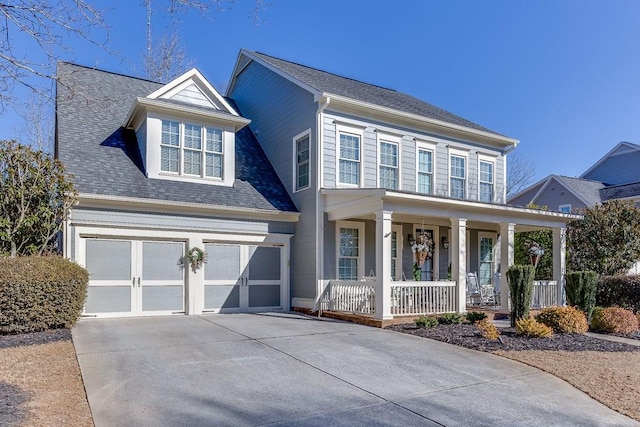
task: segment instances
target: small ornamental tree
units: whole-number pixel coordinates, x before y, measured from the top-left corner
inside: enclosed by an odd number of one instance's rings
[[[613,275],[626,273],[640,257],[640,211],[630,202],[618,200],[611,201],[585,209],[581,213],[585,218],[568,223],[566,235],[569,269],[576,271],[585,271],[590,270],[602,275]]]
[[[77,193],[65,172],[62,163],[41,151],[37,151],[28,146],[12,141],[0,141],[0,254],[15,256],[20,255],[43,254],[51,245],[66,220],[69,209],[76,201]]]

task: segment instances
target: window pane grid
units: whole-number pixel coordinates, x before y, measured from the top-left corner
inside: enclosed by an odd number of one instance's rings
[[[179,148],[163,146],[161,146],[161,170],[163,171],[177,173],[179,172],[178,168],[179,162]]]
[[[431,151],[425,150],[418,150],[418,192],[430,194],[432,193],[432,185],[433,177],[432,179],[433,165],[433,155]]]
[[[201,136],[202,131],[200,126],[187,124],[184,128],[185,130],[184,144],[185,148],[198,149],[199,151],[202,147],[202,134]]]
[[[466,176],[465,165],[465,158],[458,156],[450,156],[450,193],[451,197],[458,198],[465,198],[465,180]]]
[[[340,145],[339,154],[340,158],[339,163],[339,181],[342,183],[358,185],[359,183],[360,155],[360,137],[355,135],[345,134],[340,133]]]
[[[296,189],[298,190],[309,186],[309,136],[306,136],[296,141],[296,154],[297,168]]]
[[[220,129],[206,128],[206,151],[211,152],[219,153],[223,153],[223,145],[222,132]]]
[[[380,166],[380,185],[382,188],[393,189],[397,189],[397,169],[385,166]]]
[[[192,150],[184,149],[184,174],[193,175],[201,175],[201,152],[196,150]]]
[[[207,177],[222,178],[223,174],[223,165],[222,161],[223,159],[222,155],[213,153],[206,153],[206,159],[205,172]]]
[[[340,228],[339,254],[338,267],[338,275],[340,280],[358,280],[358,267],[359,245],[359,230],[356,228]]]
[[[398,185],[398,173],[397,169],[398,163],[398,148],[397,144],[384,141],[380,141],[380,185],[382,188],[393,189],[397,189]]]
[[[175,146],[179,146],[179,123],[172,121],[162,121],[161,136],[161,144]]]
[[[493,164],[489,162],[480,162],[480,201],[491,202],[493,201]]]

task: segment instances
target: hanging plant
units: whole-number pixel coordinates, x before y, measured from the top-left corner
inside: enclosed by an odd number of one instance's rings
[[[193,247],[193,248],[189,250],[186,257],[190,265],[192,270],[194,273],[204,265],[207,261],[206,253],[201,249],[197,247]]]

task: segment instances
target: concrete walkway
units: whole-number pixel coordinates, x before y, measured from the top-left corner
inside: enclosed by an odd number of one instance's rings
[[[600,404],[558,378],[522,364],[496,356],[395,332],[290,313],[272,313],[121,319],[83,319],[72,331],[90,405],[96,426],[240,426],[263,425],[330,426],[486,426],[576,426],[622,426],[639,424]]]

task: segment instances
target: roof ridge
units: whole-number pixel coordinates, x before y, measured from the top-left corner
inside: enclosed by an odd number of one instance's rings
[[[578,177],[571,177],[566,175],[558,174],[553,174],[550,176],[564,178],[582,181],[591,182],[605,185],[604,184],[603,182],[589,179]]]
[[[262,52],[253,51],[253,53],[261,55],[281,61],[296,65],[305,68],[324,73],[349,80],[359,83],[398,93],[402,93],[394,89],[371,83],[360,80],[342,75],[324,70],[295,62],[276,57]]]
[[[164,85],[165,83],[145,78],[134,76],[127,74],[107,70],[95,67],[96,66],[89,66],[63,60],[58,61],[58,69],[61,64],[65,64],[74,66],[90,70],[104,73],[118,76],[130,78],[142,81]]]
[[[603,189],[608,189],[615,188],[619,187],[636,185],[640,184],[640,180],[635,182],[621,184],[611,185],[604,186],[606,187]]]

